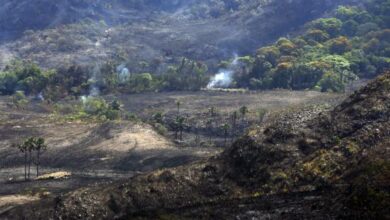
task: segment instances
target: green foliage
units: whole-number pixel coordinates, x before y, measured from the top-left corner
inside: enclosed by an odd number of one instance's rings
[[[209,79],[206,75],[207,71],[207,66],[201,63],[190,60],[183,58],[181,64],[178,66],[173,66],[169,67],[167,72],[160,77],[161,85],[161,90],[171,91],[174,90],[187,90],[194,91],[199,90],[207,85]]]
[[[115,103],[118,101],[114,101],[110,106],[104,99],[99,98],[89,97],[90,98],[86,98],[83,102],[83,112],[87,114],[88,115],[96,117],[103,120],[112,120],[119,119],[120,115],[120,111],[117,107],[121,105]]]
[[[149,91],[153,91],[154,88],[153,79],[152,75],[149,73],[144,73],[140,74],[136,74],[135,76],[130,77],[129,81],[127,82],[125,87],[127,88],[124,90],[130,93],[139,93]]]
[[[26,94],[37,94],[43,91],[49,84],[56,73],[51,70],[45,71],[40,68],[34,63],[25,63],[18,61],[14,61],[6,67],[4,72],[0,72],[0,93],[4,95],[10,95],[14,93],[18,90],[22,91]]]
[[[17,108],[24,108],[28,103],[29,102],[25,95],[23,91],[16,91],[14,95],[11,98],[13,106],[15,106]]]
[[[57,101],[68,96],[78,97],[89,94],[92,88],[96,88],[103,94],[116,92],[129,93],[133,93],[152,92],[162,90],[199,90],[207,85],[209,78],[206,74],[207,72],[207,66],[201,63],[183,58],[180,64],[172,66],[164,73],[160,75],[152,75],[151,73],[123,74],[117,70],[118,64],[112,61],[97,65],[85,66],[73,65],[60,67],[57,72],[50,70],[43,70],[33,63],[13,61],[0,73],[0,95],[11,95],[18,90],[22,91],[27,95],[35,95],[42,93],[47,100]],[[240,58],[242,62],[249,63],[255,62],[252,57],[248,56]],[[142,65],[144,70],[148,64],[144,62],[138,65]]]
[[[322,92],[339,92],[344,90],[344,86],[343,84],[340,76],[332,72],[326,72],[319,82],[318,85]]]
[[[342,26],[342,21],[336,18],[321,18],[310,23],[309,26],[310,28],[315,29],[321,30],[333,37],[338,35],[340,33]]]
[[[317,19],[309,23],[305,33],[293,39],[281,38],[272,45],[258,49],[253,63],[253,67],[248,74],[241,75],[236,80],[239,86],[254,89],[271,89],[275,88],[296,89],[315,89],[321,91],[327,91],[342,92],[347,83],[360,77],[370,78],[390,68],[390,36],[389,21],[389,13],[382,8],[390,9],[388,1],[384,0],[369,0],[365,7],[351,6],[342,6],[335,10],[334,17]]]
[[[330,37],[329,34],[321,30],[317,29],[312,29],[314,30],[309,30],[305,35],[305,39],[308,41],[323,42],[327,41]]]
[[[348,39],[348,38],[341,36],[342,37],[335,38],[330,41],[330,44],[329,49],[332,54],[343,54],[348,51],[352,49],[352,46]]]
[[[154,123],[156,124],[153,124],[153,126],[157,132],[158,133],[161,135],[166,135],[168,133],[168,129],[162,124],[158,123]]]

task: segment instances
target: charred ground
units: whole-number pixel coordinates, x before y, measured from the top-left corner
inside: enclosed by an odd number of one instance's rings
[[[389,89],[390,75],[387,73],[354,94],[333,110],[324,112],[315,107],[303,108],[285,112],[266,125],[251,130],[231,147],[219,156],[207,160],[176,168],[158,171],[135,177],[128,181],[109,186],[84,188],[50,202],[14,210],[7,216],[20,217],[33,215],[37,218],[86,219],[101,218],[137,219],[188,218],[207,219],[225,216],[232,219],[270,216],[277,219],[293,218],[365,218],[369,217],[382,218],[388,217],[389,194],[388,190],[389,178],[388,150],[389,142]]]

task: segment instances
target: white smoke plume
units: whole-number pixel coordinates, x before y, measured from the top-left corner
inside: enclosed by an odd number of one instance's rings
[[[100,94],[100,90],[98,86],[98,81],[100,77],[101,73],[100,71],[101,67],[102,66],[98,63],[97,62],[92,70],[92,74],[89,79],[88,82],[90,85],[89,94],[80,97],[81,102],[84,104],[90,99],[96,97],[98,97]]]
[[[223,69],[220,70],[219,73],[212,77],[207,87],[208,89],[217,88],[226,88],[230,86],[233,82],[234,72],[235,74],[235,68],[237,67],[238,63],[238,57],[239,56],[235,55],[233,61],[229,64],[227,68]]]
[[[130,76],[130,72],[128,68],[123,64],[120,65],[116,68],[118,76],[118,79],[120,83],[124,83],[129,80]]]

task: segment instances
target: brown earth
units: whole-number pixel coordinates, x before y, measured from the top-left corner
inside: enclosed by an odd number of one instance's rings
[[[65,219],[214,219],[222,218],[233,219],[269,218],[278,219],[336,219],[343,218],[384,219],[389,217],[388,207],[390,200],[389,188],[390,178],[389,159],[390,95],[390,74],[387,73],[354,94],[331,111],[324,111],[315,106],[298,107],[294,109],[288,109],[270,119],[266,125],[255,127],[219,156],[180,167],[157,171],[137,176],[127,181],[95,187],[82,188],[63,197],[10,211],[5,215],[20,219],[27,215],[34,219],[44,218]]]
[[[12,108],[7,104],[10,100],[6,97],[2,97],[0,101],[0,156],[1,160],[0,179],[0,195],[9,195],[22,196],[29,192],[47,191],[56,195],[77,188],[97,183],[108,183],[112,181],[130,177],[139,172],[149,171],[166,167],[172,167],[215,155],[220,152],[222,148],[208,147],[184,148],[171,141],[171,134],[166,137],[160,135],[149,125],[139,122],[114,122],[102,123],[63,120],[60,114],[51,114],[51,106],[33,101],[25,110]],[[248,123],[243,126],[243,131],[256,121],[256,108],[264,108],[271,112],[293,106],[317,104],[336,103],[340,100],[340,95],[311,92],[272,91],[261,93],[237,93],[205,91],[196,93],[178,93],[146,94],[132,95],[119,97],[125,105],[125,109],[138,115],[146,121],[156,112],[161,110],[168,116],[173,118],[176,114],[176,101],[181,100],[181,114],[192,115],[192,120],[201,122],[207,119],[207,109],[211,106],[215,106],[221,116],[221,120],[232,111],[237,109],[243,105],[247,105],[250,111],[246,119]],[[43,154],[41,171],[43,174],[59,172],[69,172],[73,174],[65,179],[49,179],[27,182],[22,181],[24,176],[23,155],[11,147],[12,143],[17,143],[29,136],[41,136],[45,138],[49,146],[48,151]],[[191,130],[185,133],[185,138],[193,137],[195,133]],[[214,139],[218,140],[218,134]]]

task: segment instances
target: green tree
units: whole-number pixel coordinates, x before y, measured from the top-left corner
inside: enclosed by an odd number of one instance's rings
[[[314,21],[309,25],[312,29],[317,29],[322,30],[329,34],[332,37],[339,35],[342,27],[342,21],[336,18],[322,18]]]
[[[335,38],[331,40],[329,50],[330,48],[330,52],[334,54],[343,54],[351,50],[352,48],[352,46],[347,37],[341,36],[342,37]]]
[[[316,29],[311,29],[307,31],[304,37],[307,41],[323,42],[328,41],[330,37],[329,34],[322,30]]]

